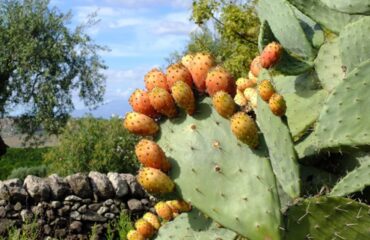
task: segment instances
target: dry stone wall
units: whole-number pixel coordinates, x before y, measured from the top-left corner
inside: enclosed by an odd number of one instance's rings
[[[121,212],[129,213],[133,218],[137,218],[147,211],[154,211],[153,207],[155,202],[154,198],[146,194],[146,193],[137,182],[134,176],[130,174],[111,173],[105,174],[97,172],[90,172],[89,174],[79,173],[63,178],[55,174],[45,178],[41,178],[34,176],[27,176],[23,182],[18,179],[12,179],[4,181],[0,181],[0,235],[5,236],[7,231],[12,227],[19,228],[31,222],[37,223],[40,234],[40,239],[86,239],[91,230],[92,226],[95,226],[102,239],[109,222],[118,218]]]

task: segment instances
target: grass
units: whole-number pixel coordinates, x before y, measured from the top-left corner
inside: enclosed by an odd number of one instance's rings
[[[50,147],[45,147],[41,148],[8,148],[7,153],[0,158],[0,180],[4,180],[9,176],[13,169],[16,169],[22,167],[33,167],[42,165],[43,163],[42,155],[50,149]]]

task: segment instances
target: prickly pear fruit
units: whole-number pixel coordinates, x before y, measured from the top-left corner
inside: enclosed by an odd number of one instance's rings
[[[244,96],[243,92],[241,92],[241,91],[237,89],[237,92],[234,98],[234,102],[239,106],[243,107],[247,105],[247,100]]]
[[[256,86],[258,78],[251,72],[253,71],[249,71],[248,74],[248,79],[251,80]]]
[[[188,114],[191,115],[195,112],[195,98],[192,90],[190,86],[184,82],[182,81],[177,81],[172,87],[171,89],[172,95],[177,105],[181,108],[185,109]]]
[[[258,86],[258,92],[260,96],[264,101],[268,102],[272,95],[275,93],[275,89],[271,82],[268,80],[263,80]]]
[[[265,47],[260,56],[261,56],[260,59],[261,66],[264,68],[269,68],[276,64],[279,60],[282,53],[282,47],[279,43],[275,42],[271,42],[273,43],[270,43]]]
[[[206,82],[206,89],[209,95],[212,96],[217,92],[220,91],[224,91],[228,93],[233,96],[234,96],[235,92],[235,83],[232,76],[231,75],[227,70],[220,66],[217,66],[209,71],[207,75]]]
[[[175,103],[170,93],[164,89],[159,87],[154,87],[149,93],[149,99],[151,104],[157,112],[161,113],[169,118],[175,117],[177,113],[177,111]]]
[[[165,75],[163,72],[156,68],[154,68],[147,73],[144,78],[145,85],[148,92],[150,91],[155,87],[159,87],[169,91],[168,85],[167,84],[167,80]]]
[[[194,56],[193,54],[188,54],[184,56],[183,56],[181,60],[181,63],[188,69],[189,69],[192,63]]]
[[[134,230],[130,230],[127,235],[126,238],[127,236],[127,240],[145,240],[145,237],[141,235],[138,231]]]
[[[236,82],[237,90],[238,90],[243,92],[246,88],[255,87],[256,85],[257,84],[253,81],[249,79],[245,78],[239,78],[239,80],[238,78]]]
[[[173,217],[176,218],[180,213],[179,209],[178,209],[173,206],[171,201],[166,201],[165,203],[170,207],[173,214]]]
[[[159,127],[157,123],[151,118],[143,114],[134,112],[129,112],[131,113],[127,113],[124,122],[124,126],[126,129],[132,133],[144,136],[152,135],[156,134],[159,129]]]
[[[191,205],[183,200],[169,200],[171,201],[166,201],[166,202],[170,207],[172,211],[180,213],[187,212],[191,211]]]
[[[177,64],[173,64],[168,67],[166,72],[167,84],[169,88],[170,90],[176,81],[182,81],[189,85],[189,87],[192,87],[193,86],[193,82],[192,77],[189,71],[184,65],[180,63],[175,63]]]
[[[286,103],[283,97],[283,96],[280,95],[276,93],[272,95],[269,101],[269,105],[270,109],[274,115],[278,116],[282,116],[285,114],[286,110]]]
[[[165,154],[159,145],[153,141],[145,139],[143,139],[139,141],[135,147],[135,152],[138,159],[145,167],[149,167],[158,169],[163,171],[164,172],[168,172],[171,167],[171,166],[165,155]]]
[[[163,219],[169,221],[173,219],[173,213],[171,209],[165,202],[161,201],[162,202],[158,202],[154,207],[157,214],[159,216]]]
[[[136,112],[144,114],[152,118],[156,117],[158,115],[154,108],[150,103],[149,97],[147,92],[143,90],[139,89],[136,89],[132,94],[129,99],[129,102],[133,110]]]
[[[137,174],[137,179],[139,183],[144,189],[150,193],[155,194],[162,194],[169,193],[173,191],[175,186],[173,181],[165,174],[161,171],[157,169],[148,167],[143,167],[145,168],[140,169],[138,175]]]
[[[157,230],[159,230],[159,229],[161,225],[161,224],[157,216],[154,214],[150,212],[148,212],[144,214],[142,218],[149,223]]]
[[[192,76],[193,80],[195,86],[199,92],[205,92],[206,88],[206,79],[208,71],[214,66],[214,60],[212,56],[210,54],[206,53],[196,53],[194,56],[189,68],[188,68]]]
[[[138,219],[134,224],[137,232],[141,234],[144,238],[149,238],[154,235],[155,231],[154,227],[148,222],[146,220],[142,219]]]
[[[257,126],[255,122],[250,116],[243,112],[236,112],[231,118],[231,128],[233,133],[239,140],[253,148],[257,147],[259,142],[258,135],[258,131]]]
[[[257,107],[257,101],[258,97],[257,90],[254,88],[246,88],[244,92],[244,96],[250,104],[253,109],[256,109]]]
[[[254,58],[250,65],[250,70],[255,77],[258,77],[261,70],[262,69],[260,61],[260,56],[258,56]]]
[[[222,117],[227,118],[231,117],[234,112],[236,111],[236,107],[235,103],[233,99],[227,92],[223,91],[218,91],[217,93],[213,95],[212,100],[213,105],[216,110]]]

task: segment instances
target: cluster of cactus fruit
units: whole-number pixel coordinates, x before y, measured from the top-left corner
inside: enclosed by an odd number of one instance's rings
[[[370,86],[370,0],[340,0],[336,1],[316,0],[259,0],[257,6],[258,14],[262,23],[258,42],[261,55],[252,60],[248,76],[241,76],[235,82],[233,76],[208,53],[194,53],[184,56],[181,61],[168,67],[165,73],[155,68],[144,76],[146,90],[136,90],[129,99],[133,112],[126,114],[124,125],[131,132],[146,137],[137,144],[135,151],[142,166],[137,176],[139,183],[150,193],[165,199],[177,197],[185,200],[176,200],[189,207],[180,216],[159,229],[155,239],[236,239],[238,235],[252,240],[347,239],[370,240],[370,210],[369,206],[370,164],[370,114],[370,100],[367,96]],[[147,223],[141,221],[132,235],[143,237],[130,239],[143,239],[152,237],[159,224],[148,230]],[[165,220],[172,220],[174,208],[171,203],[161,201],[156,208],[158,215]],[[175,211],[175,216],[183,211]]]

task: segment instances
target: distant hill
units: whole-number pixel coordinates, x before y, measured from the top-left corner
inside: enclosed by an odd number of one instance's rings
[[[113,115],[117,116],[122,117],[128,112],[131,111],[131,107],[128,103],[128,101],[116,100],[105,104],[92,111],[87,108],[83,109],[76,110],[72,113],[72,117],[73,117],[77,118],[82,117],[87,114],[90,114],[95,117],[104,118],[109,118]]]

